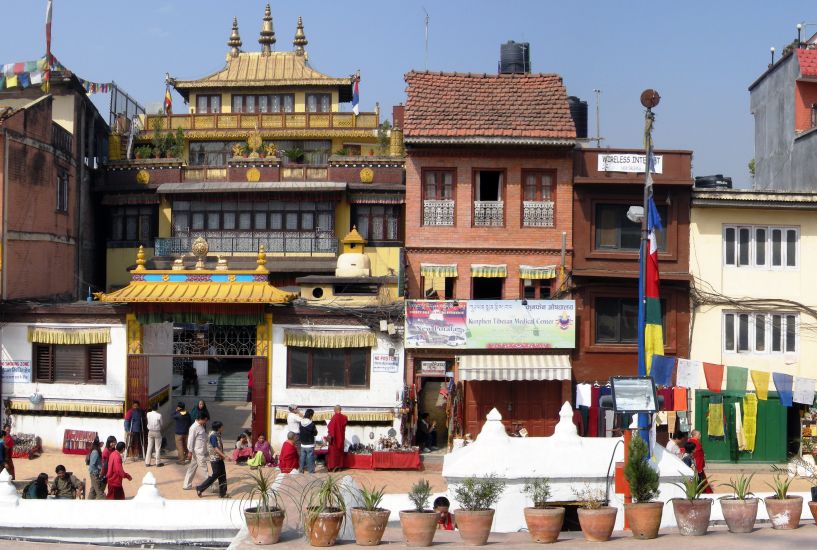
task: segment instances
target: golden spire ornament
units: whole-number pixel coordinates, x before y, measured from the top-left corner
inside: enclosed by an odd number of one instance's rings
[[[259,42],[261,45],[261,55],[266,56],[270,56],[272,49],[272,45],[276,42],[271,13],[270,5],[269,2],[266,6],[263,19],[262,28],[260,33]]]
[[[232,25],[232,29],[230,37],[227,44],[230,48],[229,55],[231,57],[238,57],[242,43],[239,33],[238,28],[237,17],[234,17]]]
[[[302,18],[300,15],[298,18],[296,31],[294,41],[293,39],[293,44],[295,48],[295,53],[298,55],[304,55],[305,52],[304,47],[309,43],[305,36]]]

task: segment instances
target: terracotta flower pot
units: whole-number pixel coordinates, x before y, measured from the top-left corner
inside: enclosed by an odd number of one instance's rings
[[[459,509],[454,512],[456,521],[462,540],[468,545],[478,546],[485,545],[489,537],[495,511],[493,509],[483,510],[467,510]]]
[[[418,512],[414,511],[400,511],[399,516],[405,542],[407,546],[418,547],[424,547],[431,546],[437,527],[437,522],[438,516],[435,512],[431,511]]]
[[[551,543],[557,540],[562,527],[565,513],[564,507],[548,507],[546,508],[525,508],[524,511],[525,520],[532,539],[538,543]]]
[[[755,498],[750,498],[743,500],[732,498],[725,498],[720,500],[720,504],[725,521],[730,532],[735,533],[748,533],[752,532],[756,519],[759,499]]]
[[[766,509],[773,529],[786,530],[796,529],[799,525],[802,511],[802,497],[798,496],[791,496],[784,499],[780,499],[773,497],[767,497],[765,500]]]
[[[318,513],[316,517],[311,521],[307,520],[305,527],[305,531],[310,545],[317,547],[325,547],[334,545],[340,531],[343,520],[345,517],[345,512],[335,509],[330,509],[326,511]]]
[[[385,509],[367,510],[360,508],[353,508],[351,512],[352,522],[355,534],[356,544],[360,546],[374,546],[380,543],[390,515],[390,511]]]
[[[813,500],[808,502],[808,505],[811,512],[812,516],[816,523],[817,523],[817,501]]]
[[[680,534],[686,536],[701,536],[706,534],[708,529],[711,512],[712,499],[693,499],[695,500],[677,498],[672,500],[675,517]]]
[[[641,502],[635,503],[625,504],[624,508],[626,521],[627,521],[633,534],[633,538],[642,540],[657,538],[661,522],[664,502]]]
[[[276,544],[279,540],[285,516],[284,510],[277,509],[269,512],[257,512],[257,507],[252,507],[244,510],[245,519],[250,536],[255,544],[264,545]]]
[[[617,514],[617,507],[604,506],[596,509],[578,508],[578,515],[579,523],[586,540],[592,542],[604,542],[610,539],[615,523]]]

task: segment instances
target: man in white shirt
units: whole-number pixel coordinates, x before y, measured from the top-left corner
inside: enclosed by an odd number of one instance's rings
[[[150,462],[151,454],[155,451],[155,464],[159,467],[164,465],[160,460],[160,456],[162,441],[162,431],[163,427],[162,416],[158,411],[158,403],[151,404],[151,409],[146,416],[146,422],[148,431],[147,442],[147,450],[145,454],[145,467],[151,466]]]
[[[196,419],[189,429],[187,445],[189,450],[188,455],[189,465],[186,471],[183,483],[183,489],[187,490],[192,489],[192,482],[198,468],[202,469],[205,477],[208,477],[208,463],[209,463],[207,446],[208,442],[208,437],[206,429],[206,425],[209,420],[208,415],[204,414]]]
[[[681,459],[685,453],[683,447],[686,438],[686,434],[681,432],[675,432],[670,439],[665,447],[667,451]]]
[[[297,405],[292,404],[288,406],[287,423],[287,428],[284,433],[284,440],[287,440],[287,433],[290,432],[294,433],[296,437],[294,443],[300,453],[299,436],[301,422],[303,415],[299,410]]]

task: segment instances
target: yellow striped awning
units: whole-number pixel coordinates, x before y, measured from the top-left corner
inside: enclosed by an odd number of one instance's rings
[[[285,346],[320,348],[350,348],[373,347],[377,345],[377,337],[372,331],[317,331],[295,330],[285,330]]]
[[[457,277],[457,264],[443,264],[421,263],[420,268],[420,274],[424,277]]]
[[[519,279],[536,279],[540,280],[545,279],[552,279],[557,277],[557,265],[539,266],[519,265]]]
[[[471,264],[471,276],[474,277],[492,278],[503,277],[507,277],[507,264]]]
[[[32,343],[80,345],[89,344],[107,344],[111,342],[110,328],[106,327],[102,328],[69,329],[57,328],[28,327],[28,341]]]
[[[459,363],[459,381],[514,381],[537,380],[571,380],[571,364],[569,355],[466,355],[458,357]]]
[[[99,300],[105,302],[134,303],[239,303],[247,304],[286,303],[297,297],[296,294],[283,291],[265,282],[158,282],[132,281],[125,287],[110,293],[100,293],[96,295]]]
[[[383,410],[368,410],[354,411],[342,410],[343,414],[351,421],[362,422],[386,422],[394,420],[394,414],[392,410],[385,409]],[[331,410],[316,411],[312,421],[327,422],[333,415],[335,411]],[[288,412],[286,407],[277,407],[275,416],[276,420],[286,420]]]
[[[33,404],[27,399],[12,398],[9,401],[10,410],[14,412],[39,411],[43,411],[68,414],[73,413],[98,414],[120,415],[125,412],[124,401],[110,402],[76,401],[56,400],[46,399],[40,404]]]

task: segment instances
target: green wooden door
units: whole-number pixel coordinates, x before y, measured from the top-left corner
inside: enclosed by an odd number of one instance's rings
[[[742,417],[743,413],[743,394],[739,392],[722,392],[724,408],[725,426],[725,437],[721,439],[711,439],[708,434],[708,412],[710,400],[713,394],[708,391],[697,390],[695,394],[695,426],[702,432],[702,442],[707,462],[756,463],[782,463],[786,461],[787,409],[780,404],[777,392],[769,392],[768,401],[758,400],[757,429],[755,448],[753,453],[738,450],[735,428],[735,403],[740,403]]]

